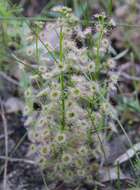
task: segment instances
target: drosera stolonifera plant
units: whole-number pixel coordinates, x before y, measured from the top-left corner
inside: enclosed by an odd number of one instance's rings
[[[50,42],[44,40],[46,29],[37,38],[43,40],[44,49],[43,54],[38,47],[37,56],[38,62],[32,71],[26,71],[26,67],[22,67],[23,73],[29,76],[28,86],[25,90],[25,105],[24,115],[28,116],[25,125],[27,126],[28,136],[31,142],[28,155],[32,156],[40,167],[47,171],[47,180],[61,181],[72,184],[83,182],[89,184],[93,184],[98,175],[99,165],[105,156],[102,149],[104,143],[100,144],[104,137],[103,131],[106,127],[109,119],[109,123],[113,122],[112,111],[110,111],[109,94],[112,90],[116,90],[115,85],[117,81],[117,77],[113,75],[109,71],[113,70],[115,66],[115,61],[109,55],[109,50],[110,44],[106,34],[108,29],[111,25],[108,20],[108,27],[105,23],[107,18],[104,14],[96,15],[94,19],[96,24],[93,23],[89,28],[82,29],[78,18],[73,15],[71,9],[64,7],[57,7],[52,10],[60,14],[60,17],[53,23],[46,24],[45,28],[52,27],[57,35],[55,36],[58,43],[53,42],[53,46]],[[90,39],[93,43],[89,47],[88,42]],[[30,53],[34,52],[31,48]],[[96,131],[99,131],[97,136]]]

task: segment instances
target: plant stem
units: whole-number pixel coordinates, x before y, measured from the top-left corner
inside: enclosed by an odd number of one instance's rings
[[[61,112],[62,116],[61,121],[61,130],[64,130],[65,126],[65,94],[64,89],[65,91],[64,78],[64,74],[62,70],[61,73],[60,77],[61,91]],[[63,66],[63,35],[62,28],[61,26],[60,35],[60,55],[59,60],[60,58],[60,65]]]
[[[7,37],[8,39],[6,31],[7,30],[7,26],[6,22],[4,22],[1,24],[2,32],[2,38],[4,46],[5,49],[7,46]]]
[[[120,178],[120,167],[118,162],[117,165],[117,190],[120,190],[121,189]]]
[[[100,66],[100,49],[101,41],[103,37],[104,31],[104,26],[102,22],[101,25],[102,26],[101,30],[97,43],[97,47],[96,60],[96,78],[97,80],[99,76]]]
[[[39,49],[38,46],[39,36],[38,32],[39,34],[38,30],[38,26],[36,26],[36,35],[37,33],[36,38],[36,60],[39,65]]]
[[[108,5],[108,11],[110,17],[112,14],[113,5],[113,1],[111,0],[109,0]]]

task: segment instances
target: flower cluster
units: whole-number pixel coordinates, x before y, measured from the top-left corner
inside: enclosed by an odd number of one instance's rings
[[[47,169],[48,180],[61,180],[67,183],[79,183],[82,179],[86,183],[91,184],[94,182],[92,178],[97,176],[99,165],[94,160],[100,161],[99,157],[103,157],[102,149],[101,149],[98,137],[95,133],[96,129],[105,127],[106,117],[111,117],[108,111],[109,107],[108,97],[110,81],[118,80],[113,77],[108,75],[108,71],[113,69],[114,63],[109,57],[108,48],[109,50],[110,43],[106,36],[106,29],[103,23],[104,16],[99,19],[100,30],[92,31],[92,27],[84,29],[81,28],[77,18],[72,14],[71,10],[64,7],[58,7],[53,10],[57,11],[63,15],[55,22],[56,31],[59,31],[58,35],[60,39],[57,48],[53,47],[45,54],[40,55],[40,61],[34,71],[27,73],[30,75],[28,88],[25,91],[25,100],[26,104],[24,114],[28,116],[25,125],[27,126],[28,134],[31,144],[28,155],[32,155],[36,161],[43,169]],[[93,41],[93,45],[89,46],[88,44],[88,40]],[[81,47],[79,47],[78,42],[81,42]],[[100,131],[100,140],[102,135]]]

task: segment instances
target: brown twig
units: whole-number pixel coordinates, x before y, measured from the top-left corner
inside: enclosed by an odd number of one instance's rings
[[[8,130],[7,121],[5,115],[4,108],[1,100],[0,98],[1,113],[1,115],[3,123],[4,130],[5,142],[5,157],[7,158],[8,156]],[[3,186],[3,190],[7,190],[7,172],[8,160],[9,159],[5,159],[4,171]]]
[[[140,77],[132,76],[126,73],[122,72],[121,71],[120,76],[122,76],[124,78],[129,80],[140,81]]]
[[[10,131],[9,133],[8,131],[8,136],[12,135],[14,132],[15,131]],[[5,135],[3,134],[1,136],[0,134],[0,139],[1,141],[4,137],[5,139]]]
[[[19,83],[15,80],[10,77],[4,73],[5,72],[0,71],[0,76],[1,76],[8,81],[13,84],[17,86],[19,86]]]
[[[110,71],[109,74],[109,75],[114,74],[118,75],[120,78],[117,80],[122,80],[122,78],[129,80],[140,81],[140,77],[129,75],[128,73],[120,71],[116,72],[114,72]]]
[[[22,162],[33,165],[37,165],[38,164],[34,161],[25,159],[17,158],[12,158],[4,156],[0,156],[0,159],[3,160],[7,160],[11,162]]]

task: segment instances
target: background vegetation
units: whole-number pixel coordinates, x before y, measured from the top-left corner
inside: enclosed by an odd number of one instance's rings
[[[29,1],[23,0],[16,0],[8,1],[0,0],[0,103],[1,107],[0,114],[0,189],[4,190],[13,189],[21,190],[26,189],[60,189],[108,189],[140,189],[140,161],[139,157],[140,145],[140,105],[139,101],[140,95],[140,57],[139,53],[140,49],[140,2],[135,0],[130,1],[96,0],[66,0],[62,1],[36,0]],[[84,62],[89,62],[94,61],[96,65],[92,64],[86,71],[83,68],[75,72],[79,76],[81,71],[83,76],[88,75],[92,81],[99,83],[99,89],[94,90],[94,111],[101,114],[101,120],[98,114],[97,118],[93,117],[95,127],[93,133],[94,145],[90,147],[96,151],[91,159],[93,164],[89,161],[87,166],[91,169],[92,178],[88,184],[82,177],[79,183],[76,177],[76,182],[67,183],[63,176],[59,177],[53,175],[49,178],[46,167],[42,161],[43,164],[35,164],[35,155],[30,153],[36,153],[33,140],[36,138],[29,133],[31,126],[42,125],[42,120],[33,113],[40,109],[40,93],[37,100],[29,98],[37,95],[36,91],[42,93],[46,98],[48,91],[43,91],[48,84],[41,79],[44,69],[44,61],[52,64],[58,59],[61,66],[63,62],[70,62],[74,59],[73,54],[69,57],[69,53],[77,53],[74,63],[78,64],[80,59]],[[67,80],[67,88],[73,87],[69,78],[75,74],[72,70],[71,74],[68,68],[59,67],[60,82],[62,99],[61,100],[61,129],[65,127],[64,113],[65,95],[65,86]],[[75,99],[75,104],[80,101],[83,110],[88,107],[91,112],[93,102],[85,92],[83,99],[88,99],[90,105],[86,106],[87,102]],[[66,31],[60,30],[61,27],[56,24],[57,19],[62,15],[64,20]],[[61,12],[53,10],[58,6],[65,6],[72,8],[73,14],[69,13],[67,9]],[[39,75],[39,88],[29,82],[31,78],[35,80],[36,75]],[[103,42],[107,47],[107,52],[103,56],[100,46]],[[108,31],[104,34],[98,29],[98,24]],[[108,80],[113,80],[113,86],[108,91]],[[34,111],[30,113],[27,106],[33,107]],[[75,135],[74,131],[72,136],[76,138],[76,143],[80,141]],[[53,130],[51,138],[55,136],[57,132]],[[72,41],[76,42],[76,45],[68,45]],[[90,73],[90,69],[95,69],[94,73]],[[67,150],[72,156],[72,150]],[[50,69],[47,76],[52,74]],[[44,108],[49,106],[45,102]],[[75,26],[78,18],[78,27]],[[49,88],[54,88],[52,83]],[[47,48],[47,60],[45,52]],[[51,95],[56,93],[49,91]],[[39,130],[37,134],[43,134]],[[72,173],[66,173],[69,177]],[[54,103],[56,99],[50,100]],[[82,113],[78,110],[80,117]],[[107,78],[112,75],[114,78]],[[112,108],[108,111],[109,105]],[[40,113],[44,115],[44,110]],[[89,34],[86,37],[82,35]],[[103,17],[105,12],[106,18]],[[66,45],[62,44],[67,41]],[[82,51],[86,46],[86,50]],[[108,67],[106,63],[110,63]],[[79,78],[74,81],[76,83]],[[42,151],[46,151],[46,147]]]

